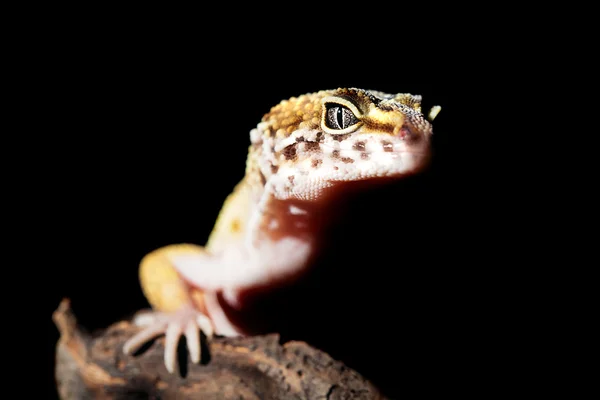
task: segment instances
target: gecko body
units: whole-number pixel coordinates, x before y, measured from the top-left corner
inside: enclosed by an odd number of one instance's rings
[[[227,336],[247,335],[261,332],[253,324],[239,316],[249,315],[253,296],[285,286],[309,270],[315,258],[328,242],[323,234],[346,190],[363,182],[396,179],[420,172],[429,162],[432,124],[421,112],[421,97],[408,94],[390,94],[353,88],[341,88],[307,94],[284,101],[272,108],[251,133],[245,176],[225,201],[205,247],[188,244],[173,245],[156,250],[145,257],[140,264],[140,279],[143,291],[153,308],[152,312],[139,317],[135,322],[145,327],[125,344],[124,351],[130,354],[152,337],[165,333],[165,365],[170,372],[174,370],[178,339],[185,334],[192,360],[198,363],[200,356],[198,329],[209,337],[214,333]],[[431,120],[438,110],[432,109]]]

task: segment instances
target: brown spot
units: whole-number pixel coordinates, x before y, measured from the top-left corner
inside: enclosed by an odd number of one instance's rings
[[[295,160],[297,156],[296,153],[296,149],[295,144],[293,144],[288,146],[283,149],[283,154],[286,160]]]
[[[353,146],[354,149],[357,150],[364,151],[365,149],[365,142],[363,141],[357,141]]]
[[[332,152],[332,156],[333,158],[337,158],[339,157],[339,153],[341,153],[337,150],[335,150]]]
[[[230,228],[231,232],[236,233],[240,232],[241,228],[241,224],[239,219],[233,219],[231,222]]]
[[[393,145],[390,141],[384,140],[382,140],[381,143],[385,152],[393,152]]]
[[[333,167],[334,170],[338,170],[339,168],[336,166]]]
[[[361,154],[361,159],[364,160],[368,160],[370,157],[369,153],[363,152]]]
[[[322,160],[320,159],[313,159],[311,164],[313,168],[317,168],[321,163],[322,165]]]
[[[316,151],[320,150],[320,146],[318,143],[309,141],[307,142],[305,142],[305,149],[308,151]]]
[[[316,135],[317,141],[319,141],[319,142],[323,140],[323,132],[318,132]]]
[[[279,167],[275,165],[271,164],[271,170],[272,174],[276,174],[278,171]]]
[[[342,157],[341,160],[342,162],[347,163],[354,163],[354,160],[352,158],[346,157]]]
[[[334,135],[332,135],[334,140],[340,142],[347,139],[350,135],[349,132],[348,134]]]
[[[296,138],[296,142],[304,142],[305,140],[306,139],[302,136],[300,136]]]
[[[295,183],[294,182],[295,177],[294,175],[290,175],[289,177],[288,175],[288,179],[291,184]]]

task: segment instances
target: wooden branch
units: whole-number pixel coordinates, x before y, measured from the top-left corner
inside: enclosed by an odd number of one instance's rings
[[[130,398],[171,399],[179,398],[194,399],[379,399],[383,398],[374,386],[357,373],[324,353],[302,342],[279,343],[279,336],[275,334],[242,338],[214,338],[207,342],[203,336],[203,356],[200,364],[193,364],[185,355],[185,347],[180,345],[179,360],[181,367],[179,373],[169,374],[163,363],[164,337],[158,339],[134,356],[127,356],[122,353],[123,343],[138,329],[128,321],[117,322],[99,334],[92,337],[78,328],[76,319],[70,308],[69,300],[64,299],[52,317],[61,334],[56,351],[56,368],[55,375],[61,399],[126,399]]]

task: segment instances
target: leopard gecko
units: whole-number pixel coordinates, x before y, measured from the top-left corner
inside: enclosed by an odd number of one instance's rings
[[[140,263],[139,276],[143,292],[153,310],[139,315],[133,321],[142,328],[124,344],[123,351],[129,355],[155,336],[165,334],[164,362],[169,373],[175,371],[177,342],[185,336],[191,360],[197,363],[200,359],[200,330],[209,338],[214,334],[226,336],[247,335],[249,331],[230,317],[232,312],[244,312],[249,296],[256,291],[267,291],[282,284],[292,282],[310,267],[315,255],[327,242],[320,234],[328,209],[336,199],[335,194],[343,186],[369,180],[394,179],[417,173],[427,166],[431,153],[432,121],[440,110],[440,106],[433,107],[426,118],[421,111],[421,96],[406,93],[392,94],[355,88],[339,88],[293,97],[274,106],[251,132],[245,175],[226,199],[205,247],[192,244],[175,244],[160,248],[145,256]]]

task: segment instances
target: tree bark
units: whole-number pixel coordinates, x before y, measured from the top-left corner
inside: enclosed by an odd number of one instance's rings
[[[69,300],[64,299],[52,317],[60,332],[60,337],[56,350],[56,365],[55,376],[59,395],[63,399],[181,399],[384,399],[374,386],[360,375],[324,353],[303,342],[292,341],[280,345],[278,334],[240,338],[215,337],[207,341],[203,335],[202,361],[198,364],[193,364],[186,355],[185,346],[179,345],[179,370],[172,374],[168,373],[163,363],[164,337],[159,338],[133,356],[123,355],[122,346],[138,329],[128,321],[117,322],[95,336],[82,332],[70,307]]]

